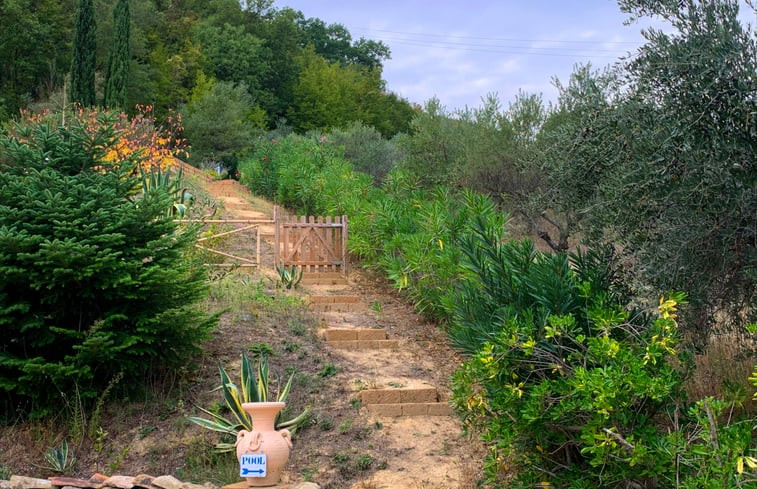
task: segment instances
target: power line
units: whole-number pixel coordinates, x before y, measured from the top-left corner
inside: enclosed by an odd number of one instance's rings
[[[391,45],[399,45],[447,49],[469,52],[484,52],[500,54],[580,58],[597,58],[614,59],[629,54],[629,50],[624,50],[619,46],[618,50],[597,48],[589,49],[600,43],[588,41],[567,41],[506,38],[497,38],[455,35],[426,34],[376,29],[353,27],[353,31],[371,37],[378,37],[381,41]],[[536,42],[549,43],[563,43],[563,46],[544,46],[518,45],[513,43],[527,43],[531,44]],[[608,41],[600,44],[639,46],[639,43],[623,41]],[[376,36],[373,32],[387,33],[380,36]],[[477,40],[486,42],[468,42]]]
[[[602,54],[593,54],[579,51],[575,52],[555,52],[533,51],[540,48],[502,46],[468,45],[452,43],[436,42],[421,42],[409,40],[391,40],[383,39],[389,44],[396,44],[429,48],[435,48],[452,49],[460,51],[475,52],[486,52],[504,54],[544,56],[561,57],[576,57],[616,59],[620,56],[627,54],[627,52],[618,51],[616,55]],[[606,52],[614,52],[612,51],[603,51]]]
[[[379,32],[411,36],[427,37],[448,38],[456,38],[466,40],[479,40],[497,42],[542,42],[572,44],[586,44],[597,45],[596,41],[563,40],[549,39],[535,39],[513,38],[502,38],[486,37],[468,36],[449,34],[437,34],[387,30],[363,27],[351,27],[355,30],[360,30],[368,32]],[[629,41],[604,41],[603,44],[612,44],[638,46],[639,42]]]

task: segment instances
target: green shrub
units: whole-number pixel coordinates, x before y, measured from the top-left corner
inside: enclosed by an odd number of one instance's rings
[[[192,147],[190,162],[199,167],[203,162],[212,168],[221,163],[232,175],[236,172],[236,166],[239,156],[252,143],[255,127],[259,125],[258,117],[260,109],[256,107],[244,83],[237,84],[221,81],[213,84],[207,92],[200,94],[183,109],[185,132]]]
[[[127,160],[110,161],[105,158],[111,148],[118,147],[121,135],[114,125],[116,118],[105,114],[86,115],[70,116],[65,128],[45,121],[31,121],[14,126],[9,133],[0,136],[0,329],[0,388],[7,402],[1,409],[20,408],[42,414],[48,409],[60,409],[60,397],[94,399],[116,375],[125,372],[120,386],[131,389],[143,386],[145,377],[187,365],[214,322],[191,305],[205,292],[203,268],[185,257],[196,238],[192,228],[180,232],[166,211],[173,206],[173,197],[162,186],[140,195],[139,158],[134,152]]]
[[[368,127],[359,122],[354,122],[344,129],[333,129],[328,136],[328,142],[338,147],[342,147],[344,152],[344,158],[351,163],[354,169],[371,176],[375,185],[380,185],[389,173],[401,159],[402,155],[394,142],[384,139],[381,133],[373,127]]]
[[[261,142],[251,156],[240,164],[241,182],[249,187],[254,193],[274,200],[278,203],[300,213],[309,215],[324,214],[343,214],[342,196],[345,192],[350,195],[367,191],[371,186],[369,176],[359,173],[353,172],[350,164],[338,155],[337,150],[320,138],[306,138],[301,136],[291,135],[282,139]]]
[[[530,488],[536,483],[548,481],[556,487],[584,488],[605,487],[734,487],[752,475],[738,475],[737,464],[750,460],[751,422],[732,422],[722,401],[704,400],[688,408],[681,388],[687,359],[680,349],[680,337],[675,319],[677,305],[684,301],[681,293],[660,300],[657,316],[623,307],[628,298],[609,255],[596,252],[548,255],[535,251],[531,242],[503,243],[501,230],[474,218],[471,227],[473,232],[459,240],[465,273],[457,288],[446,300],[452,317],[448,332],[454,345],[469,356],[453,377],[453,403],[468,429],[479,432],[491,451],[484,468],[492,484],[514,471],[518,475],[509,487]]]

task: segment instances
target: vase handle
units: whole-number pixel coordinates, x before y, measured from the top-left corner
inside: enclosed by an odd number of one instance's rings
[[[235,447],[242,443],[247,445],[245,452],[249,453],[252,452],[256,452],[260,448],[261,444],[261,433],[257,431],[240,430],[237,434],[237,440],[235,444]],[[247,436],[251,437],[247,440]]]
[[[285,440],[287,444],[290,449],[292,448],[291,435],[288,429],[282,429],[278,431]]]

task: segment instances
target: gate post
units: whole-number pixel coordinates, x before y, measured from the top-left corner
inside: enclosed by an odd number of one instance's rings
[[[281,237],[280,228],[280,215],[279,206],[275,205],[273,210],[274,232],[274,268],[278,270],[280,263],[280,248],[281,244],[280,241]]]

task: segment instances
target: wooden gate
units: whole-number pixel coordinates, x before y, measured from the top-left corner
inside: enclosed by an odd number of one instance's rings
[[[266,219],[187,219],[176,221],[181,223],[200,224],[204,226],[220,225],[221,229],[210,232],[201,233],[195,246],[223,261],[210,261],[205,264],[210,266],[234,268],[239,267],[260,267],[261,261],[262,226],[270,226],[274,224],[274,220]],[[240,242],[227,241],[234,237],[238,237]],[[217,242],[223,237],[223,243]]]
[[[325,217],[289,216],[278,216],[278,209],[274,211],[275,221],[274,254],[275,267],[295,265],[300,267],[307,273],[335,272],[344,274],[348,273],[348,266],[346,245],[348,234],[346,216]]]

